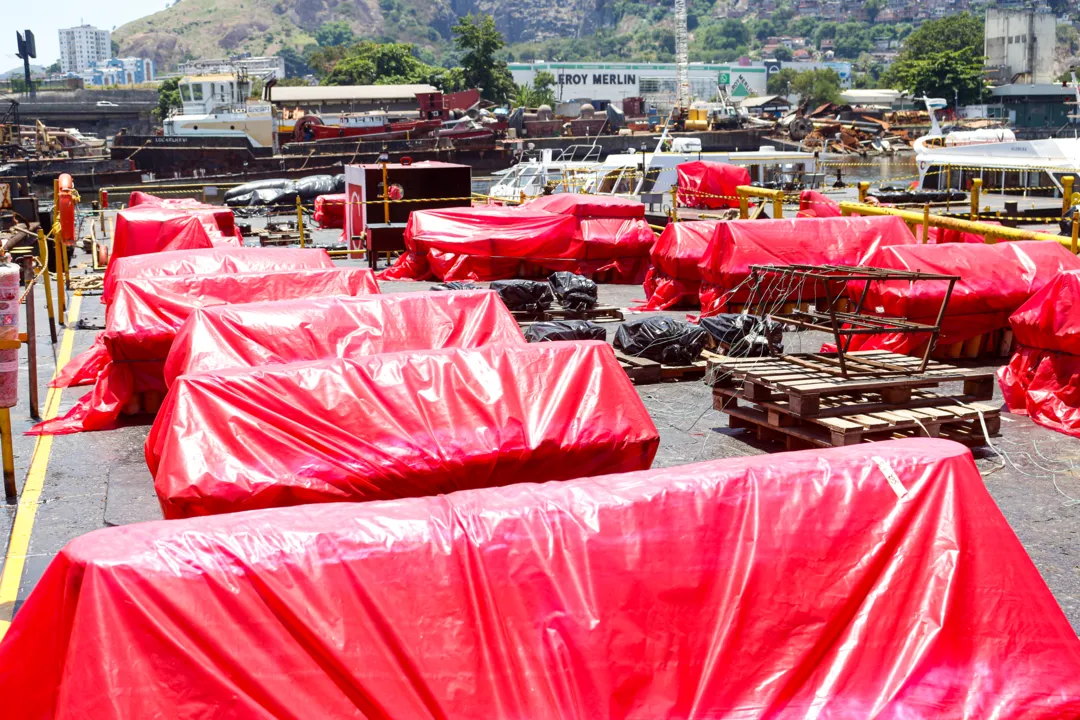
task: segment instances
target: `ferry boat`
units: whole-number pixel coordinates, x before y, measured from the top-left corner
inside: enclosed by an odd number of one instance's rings
[[[165,136],[193,136],[246,137],[254,147],[274,147],[275,123],[270,104],[262,101],[249,100],[251,83],[245,72],[241,71],[234,75],[226,73],[186,76],[179,81],[179,90],[182,101],[182,111],[167,118],[163,122]]]

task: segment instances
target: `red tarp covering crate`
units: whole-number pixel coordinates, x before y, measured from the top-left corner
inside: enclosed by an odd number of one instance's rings
[[[710,209],[736,208],[740,206],[737,194],[737,187],[751,184],[750,172],[744,167],[717,162],[695,161],[677,165],[677,202],[680,207]]]
[[[165,383],[170,387],[177,376],[188,373],[331,358],[449,347],[475,347],[495,343],[525,343],[520,326],[494,291],[459,291],[321,298],[228,305],[197,310],[185,321],[173,342],[164,370]]]
[[[964,243],[881,247],[866,261],[869,266],[960,276],[950,298],[938,341],[938,347],[959,343],[1008,327],[1009,316],[1031,297],[1062,272],[1080,268],[1080,259],[1057,242],[1037,241],[1018,241],[991,245]],[[949,284],[937,281],[891,281],[871,283],[864,310],[934,325]],[[926,334],[883,334],[856,336],[851,349],[885,349],[900,353],[922,352],[919,347],[929,340]]]
[[[378,287],[371,270],[334,268],[239,274],[169,276],[118,280],[106,314],[106,328],[102,335],[108,360],[96,380],[94,389],[78,401],[66,415],[39,423],[29,434],[63,434],[114,427],[121,414],[152,413],[166,389],[162,373],[165,360],[177,331],[191,313],[202,307],[267,300],[378,293]],[[152,401],[141,396],[152,393]]]
[[[657,237],[644,219],[644,205],[623,198],[565,193],[537,199],[521,207],[490,206],[419,211],[410,215],[405,233],[406,253],[379,276],[384,279],[495,280],[564,270],[615,282],[642,282],[647,268],[647,257]]]
[[[516,483],[564,480],[590,474],[649,468],[660,438],[641,400],[606,342],[487,345],[479,348],[413,351],[183,375],[176,378],[146,441],[146,458],[165,517],[174,518],[319,502],[364,501],[439,494],[464,489]]]
[[[719,224],[727,221],[715,220],[672,222],[665,227],[651,252],[652,264],[644,284],[647,302],[641,309],[646,310],[659,310],[688,305],[697,306],[699,302],[700,281],[701,277],[698,265]]]
[[[233,214],[230,209],[210,206],[168,206],[152,204],[143,204],[136,207],[122,210],[117,213],[115,231],[110,258],[117,259],[125,257],[171,250],[186,250],[212,247],[217,245],[238,246],[242,243],[236,232]]]
[[[838,217],[842,215],[838,202],[818,191],[812,190],[804,190],[800,193],[799,208],[796,218],[819,218]]]
[[[729,221],[720,225],[709,244],[699,264],[702,280],[700,296],[703,315],[713,315],[728,311],[727,303],[742,303],[748,301],[751,288],[743,284],[750,276],[750,265],[862,265],[880,246],[913,244],[916,240],[903,220],[897,216],[862,217],[809,218]],[[759,288],[754,301],[770,301],[778,299],[783,293],[778,289],[770,293],[768,288]],[[793,294],[789,301],[795,301],[798,294]],[[804,302],[814,298],[803,295]]]
[[[1009,364],[998,370],[998,377],[1005,401],[1012,412],[1029,415],[1034,422],[1054,430],[1080,438],[1080,270],[1061,274],[1035,294],[1009,318],[1018,347]]]
[[[314,221],[322,228],[345,228],[345,215],[347,195],[343,193],[338,194],[331,194],[316,196],[314,203]]]
[[[0,689],[6,720],[174,718],[451,718],[552,720],[614,718],[864,719],[887,718],[1075,720],[1080,714],[1080,641],[988,492],[967,448],[943,440],[917,439],[771,456],[735,457],[687,466],[537,485],[522,484],[391,502],[326,504],[107,528],[74,539],[54,559],[0,644]]]
[[[215,247],[207,249],[171,251],[120,258],[110,263],[110,272],[104,282],[102,301],[107,304],[114,291],[117,280],[177,275],[199,275],[253,272],[270,272],[293,269],[334,268],[333,262],[323,249],[302,249],[225,247]],[[100,333],[90,349],[75,357],[64,366],[51,383],[52,388],[92,384],[109,359]]]

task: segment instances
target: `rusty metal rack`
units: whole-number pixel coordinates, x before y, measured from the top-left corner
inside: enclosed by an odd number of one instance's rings
[[[795,309],[787,313],[770,315],[774,319],[797,327],[833,334],[838,352],[830,361],[835,363],[841,376],[849,377],[849,366],[854,366],[857,372],[871,370],[880,377],[908,375],[925,371],[958,276],[878,268],[835,265],[795,265],[779,266],[767,265],[750,265],[751,279],[757,287],[766,275],[780,275],[779,281],[790,287],[802,287],[808,282],[824,291],[825,307]],[[949,282],[934,325],[912,321],[905,318],[874,315],[862,312],[872,283],[890,281],[934,281]],[[852,340],[857,335],[870,335],[884,333],[927,334],[931,336],[917,368],[865,358],[854,359],[848,355]],[[848,285],[853,282],[862,284],[852,309],[840,310],[840,301],[849,300]]]

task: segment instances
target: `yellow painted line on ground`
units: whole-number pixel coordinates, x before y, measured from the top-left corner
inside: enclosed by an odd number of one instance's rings
[[[0,640],[5,635],[10,625],[22,577],[38,505],[46,477],[54,436],[43,435],[37,437],[30,465],[17,508],[0,582]],[[56,364],[56,373],[70,360],[75,333],[73,328],[78,318],[81,302],[81,294],[75,294],[68,309],[68,317]],[[62,388],[49,388],[42,418],[48,420],[58,416]]]

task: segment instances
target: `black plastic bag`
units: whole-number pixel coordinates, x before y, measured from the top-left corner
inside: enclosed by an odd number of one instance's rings
[[[561,320],[557,321],[531,323],[524,331],[525,339],[529,342],[559,341],[606,340],[607,334],[605,328],[596,323],[584,320]]]
[[[632,320],[622,323],[615,334],[614,346],[630,356],[644,358],[670,365],[687,365],[696,361],[705,345],[708,336],[705,330],[698,326],[666,316],[652,316]]]
[[[597,304],[598,294],[597,284],[586,277],[566,271],[552,273],[548,280],[555,298],[561,306],[569,310],[579,311],[592,308]]]
[[[509,310],[514,311],[540,312],[549,309],[554,299],[548,283],[529,280],[514,279],[510,280],[498,280],[490,283],[490,289],[496,291]]]
[[[280,189],[292,182],[291,180],[278,178],[253,181],[235,187],[225,192],[224,199],[228,205],[230,200],[241,195],[245,195],[257,190]]]
[[[783,324],[774,320],[766,320],[757,315],[741,314],[722,314],[715,316],[700,318],[699,324],[713,339],[726,355],[734,357],[764,357],[782,354]]]
[[[346,191],[346,182],[345,175],[342,173],[333,176],[334,182],[334,188],[332,192],[336,194],[343,193]]]
[[[313,201],[317,196],[334,193],[336,184],[333,175],[324,174],[322,175],[314,175],[305,177],[295,182],[296,192],[302,200],[309,201]]]
[[[475,290],[479,289],[476,283],[464,281],[451,281],[431,286],[430,290],[435,291],[448,291],[471,290]]]

